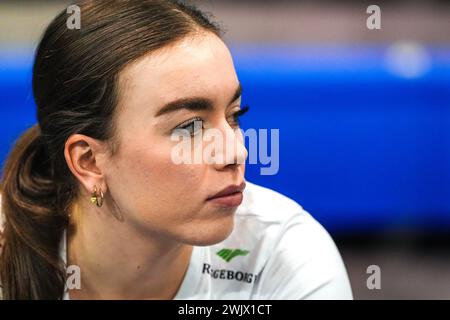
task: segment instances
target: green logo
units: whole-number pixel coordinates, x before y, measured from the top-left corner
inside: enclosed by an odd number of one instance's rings
[[[234,249],[223,249],[219,251],[216,254],[225,260],[227,262],[231,261],[234,257],[239,256],[244,256],[248,254],[249,252],[248,250]]]

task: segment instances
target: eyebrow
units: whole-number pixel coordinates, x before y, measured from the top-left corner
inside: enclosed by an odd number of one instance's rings
[[[213,103],[210,99],[202,97],[189,97],[187,98],[181,98],[166,104],[156,113],[155,117],[159,117],[159,116],[179,110],[184,109],[196,111],[197,110],[204,110],[209,111],[213,110]],[[242,87],[240,82],[232,98],[229,103],[230,104],[237,100],[242,96]]]

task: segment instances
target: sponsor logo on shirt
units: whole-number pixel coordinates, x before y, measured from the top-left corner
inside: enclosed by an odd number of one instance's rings
[[[248,250],[236,249],[229,249],[223,248],[225,249],[222,249],[216,253],[219,256],[227,262],[229,262],[234,258],[238,256],[244,256],[248,254],[249,252]]]
[[[210,264],[204,262],[202,273],[204,274],[208,274],[214,279],[218,279],[233,280],[241,282],[252,283],[256,282],[259,276],[256,274],[240,271],[231,270],[223,269],[213,269]]]

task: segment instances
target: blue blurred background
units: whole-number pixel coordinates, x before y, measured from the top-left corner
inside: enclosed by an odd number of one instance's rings
[[[238,70],[245,89],[245,99],[253,109],[243,124],[253,127],[280,128],[280,172],[273,176],[262,176],[258,167],[248,166],[248,178],[281,191],[297,200],[315,215],[332,232],[346,232],[400,228],[442,229],[450,227],[450,177],[449,173],[450,121],[450,47],[424,46],[408,43],[389,45],[354,45],[239,47],[234,49]]]
[[[268,176],[260,175],[260,165],[247,165],[246,179],[276,190],[296,200],[329,230],[337,242],[348,268],[356,298],[450,298],[450,276],[447,257],[447,245],[427,264],[426,253],[447,242],[450,220],[450,9],[445,2],[379,2],[382,9],[382,30],[368,30],[365,23],[368,16],[365,10],[370,3],[349,0],[340,5],[331,2],[197,1],[200,6],[212,12],[227,28],[226,40],[233,55],[238,75],[243,86],[243,104],[250,105],[250,112],[241,119],[243,128],[280,129],[280,168],[276,175]],[[31,90],[31,71],[34,47],[48,20],[60,9],[67,5],[66,1],[24,2],[6,2],[0,6],[0,161],[4,160],[14,141],[25,129],[35,123],[35,107]],[[370,264],[383,265],[391,284],[379,292],[369,291],[365,286],[365,268]],[[428,240],[438,234],[443,241]]]

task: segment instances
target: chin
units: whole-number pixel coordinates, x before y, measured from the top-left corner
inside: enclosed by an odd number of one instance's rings
[[[219,219],[214,221],[210,221],[194,227],[191,229],[190,236],[186,238],[183,242],[191,245],[200,246],[204,246],[213,245],[221,242],[228,238],[232,232],[234,228],[234,214],[223,219]]]

